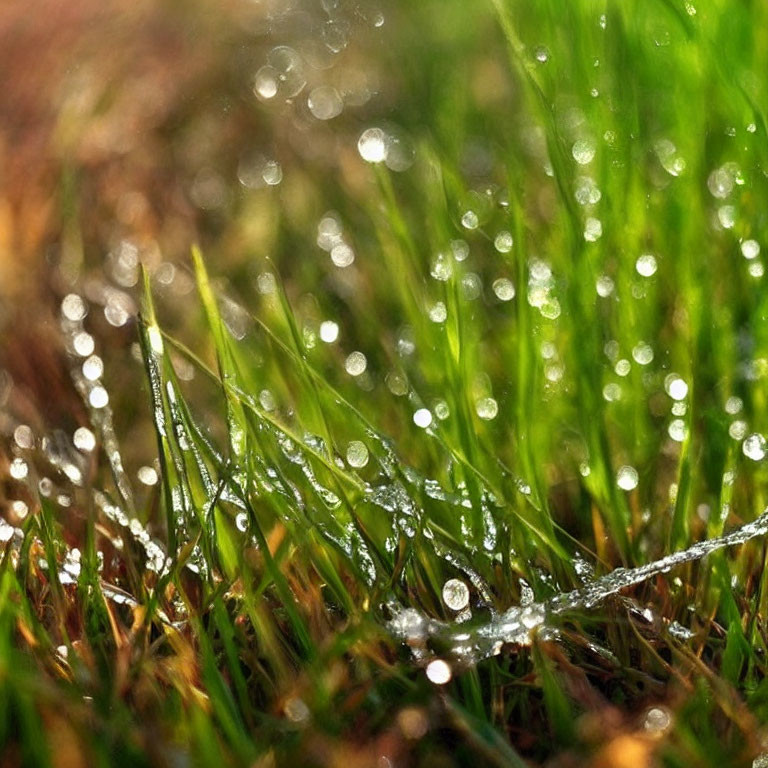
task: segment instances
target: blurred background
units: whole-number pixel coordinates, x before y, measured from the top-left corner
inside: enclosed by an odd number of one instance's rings
[[[400,457],[438,484],[464,494],[466,476],[455,455],[462,450],[508,497],[517,513],[533,498],[569,543],[581,542],[600,569],[645,562],[758,515],[765,506],[765,441],[750,449],[748,435],[768,432],[765,244],[768,240],[767,111],[768,5],[718,0],[700,8],[689,2],[467,2],[463,0],[35,0],[5,0],[0,14],[0,520],[19,527],[43,495],[56,500],[68,547],[80,545],[89,508],[86,491],[122,481],[114,457],[124,462],[142,522],[157,536],[159,464],[136,322],[144,264],[164,328],[213,362],[214,358],[188,257],[194,243],[203,248],[229,333],[241,345],[261,408],[297,425],[313,407],[310,386],[255,326],[251,311],[282,332],[289,317],[314,368],[395,442]],[[701,754],[754,753],[760,718],[731,700],[732,689],[701,690],[723,725],[715,734],[684,683],[677,683],[665,634],[657,657],[623,613],[612,609],[593,633],[621,656],[620,665],[575,630],[571,658],[548,646],[585,715],[554,765],[575,766],[589,752],[596,768],[649,765],[662,733],[669,735],[672,765],[705,764]],[[381,755],[414,755],[413,764],[452,765],[452,738],[472,752],[477,734],[431,689],[414,687],[414,706],[370,698],[371,715],[358,734],[352,673],[342,650],[332,672],[349,708],[333,720],[335,705],[317,685],[329,719],[306,731],[304,747],[321,765],[391,765]],[[485,667],[456,682],[467,695],[488,690],[488,719],[531,759],[550,759],[552,728],[526,656],[511,654],[510,668]],[[675,585],[642,594],[714,642],[704,649],[718,659],[726,629],[713,624],[720,592],[689,573]],[[513,578],[488,547],[481,565],[501,607],[515,604],[530,581],[538,597],[551,594],[573,563],[555,564],[528,539],[531,555]],[[220,393],[187,358],[172,352],[175,373],[211,435],[225,442]],[[755,557],[734,564],[733,659],[747,646],[739,625],[748,600],[760,601]],[[451,573],[444,562],[433,568],[428,552],[403,591],[437,614],[441,609],[435,584]],[[465,547],[457,516],[432,494],[430,513]],[[360,436],[334,402],[334,432],[341,446]],[[269,702],[277,713],[302,674],[300,670]],[[415,415],[426,410],[443,431],[427,438]],[[381,650],[373,641],[371,672],[359,686],[377,680]],[[369,480],[378,479],[367,455],[354,466]],[[283,285],[293,313],[280,313],[276,283]],[[417,754],[429,717],[435,738]],[[675,732],[671,711],[694,725]],[[663,729],[646,723],[653,711],[662,712]],[[460,364],[449,372],[446,361],[460,347]],[[643,625],[654,644],[661,630]],[[740,660],[728,684],[739,685]]]

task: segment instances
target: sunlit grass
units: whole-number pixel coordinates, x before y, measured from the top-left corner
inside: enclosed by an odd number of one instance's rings
[[[377,51],[399,94],[387,122],[365,117],[339,127],[343,162],[338,176],[289,166],[280,188],[243,193],[231,212],[231,230],[214,221],[183,273],[198,289],[180,302],[151,268],[143,272],[137,328],[145,385],[140,395],[109,379],[120,438],[121,401],[152,416],[161,484],[146,493],[132,494],[105,411],[90,395],[101,380],[75,374],[107,459],[75,495],[76,527],[50,494],[41,494],[27,515],[0,529],[6,543],[0,571],[0,742],[11,765],[369,765],[496,764],[617,764],[627,754],[673,766],[747,763],[761,750],[766,708],[764,544],[760,541],[692,561],[592,607],[580,606],[532,634],[532,646],[505,643],[487,660],[419,640],[403,644],[388,622],[404,607],[441,621],[466,622],[467,634],[521,601],[544,601],[618,568],[638,566],[757,518],[766,505],[763,435],[768,431],[765,249],[768,10],[758,2],[624,4],[495,1],[475,7],[459,2],[405,4],[393,14],[393,50]],[[363,130],[379,127],[413,149],[413,163],[384,163],[386,147],[357,144]],[[447,605],[442,588],[456,578],[469,589],[469,612]],[[424,672],[433,658],[447,659],[448,667]],[[62,324],[70,336],[83,329],[80,320]]]

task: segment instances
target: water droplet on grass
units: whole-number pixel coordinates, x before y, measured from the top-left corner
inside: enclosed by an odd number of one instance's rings
[[[575,184],[574,195],[578,203],[583,206],[594,205],[599,202],[602,196],[601,191],[594,180],[587,176],[579,176],[576,180]]]
[[[24,480],[28,475],[28,465],[22,458],[15,458],[10,462],[9,472],[12,478],[18,480]]]
[[[598,219],[594,217],[588,217],[585,222],[584,233],[584,239],[588,242],[595,242],[601,238],[603,233],[602,222]]]
[[[96,445],[96,440],[92,431],[86,427],[80,427],[74,431],[73,442],[76,448],[79,450],[87,453],[93,451]]]
[[[61,307],[62,313],[66,319],[75,322],[79,322],[83,320],[87,313],[87,308],[83,299],[78,294],[69,294],[62,300]]]
[[[27,504],[22,500],[13,500],[10,505],[12,514],[19,520],[24,520],[27,516],[29,512],[29,508]]]
[[[468,273],[463,276],[461,280],[462,294],[464,299],[468,301],[473,301],[479,298],[482,293],[482,283],[478,275],[474,273]]]
[[[469,255],[469,246],[467,242],[461,239],[451,240],[451,251],[456,261],[460,262],[465,260]]]
[[[643,724],[645,731],[657,735],[668,729],[671,723],[671,716],[669,712],[666,708],[656,707],[652,707],[647,712],[644,719]]]
[[[724,199],[730,195],[733,189],[738,168],[735,163],[726,163],[726,164],[712,171],[707,180],[707,185],[710,192],[715,198]]]
[[[441,301],[435,303],[429,310],[429,317],[432,322],[437,323],[443,323],[447,318],[447,310],[445,304]]]
[[[742,449],[745,456],[755,461],[760,461],[765,457],[767,444],[765,439],[761,434],[753,433],[746,438],[742,445]]]
[[[544,621],[546,617],[546,611],[544,606],[540,603],[534,603],[525,607],[522,611],[520,619],[523,625],[529,630],[541,625]]]
[[[593,160],[596,152],[596,144],[592,138],[577,140],[572,147],[572,154],[575,161],[581,165],[587,165]]]
[[[494,242],[494,246],[497,251],[501,253],[508,253],[513,248],[513,236],[507,231],[501,231],[496,236]]]
[[[620,467],[617,473],[617,485],[623,490],[630,491],[637,487],[639,479],[637,471],[633,466],[625,465]]]
[[[476,403],[476,410],[478,417],[484,420],[493,420],[498,414],[498,403],[494,398],[489,397],[479,399]]]
[[[743,440],[747,433],[748,427],[747,422],[742,420],[735,420],[729,427],[729,436],[733,439],[739,441]]]
[[[365,444],[360,441],[351,441],[348,445],[346,453],[347,462],[351,467],[358,468],[362,468],[367,465],[369,458],[369,453]]]
[[[140,482],[148,486],[153,486],[157,484],[159,478],[157,472],[153,467],[147,466],[141,466],[137,473],[137,476]]]
[[[671,439],[677,442],[683,442],[687,433],[687,428],[683,419],[675,419],[668,425],[668,433]]]
[[[613,293],[615,285],[613,279],[606,275],[601,275],[596,282],[596,290],[599,296],[605,299]]]
[[[470,594],[467,585],[462,581],[458,579],[450,579],[444,583],[442,591],[443,600],[447,607],[454,611],[460,611],[467,607],[469,603]]]
[[[358,150],[361,156],[366,162],[375,163],[380,163],[385,161],[387,154],[387,138],[385,133],[381,128],[374,127],[364,130],[358,141]]]
[[[31,449],[34,445],[34,434],[31,428],[28,425],[22,424],[15,428],[14,433],[14,441],[16,445],[23,449]]]
[[[631,363],[626,359],[622,358],[616,362],[614,370],[618,376],[624,377],[628,375],[631,369]]]
[[[432,414],[427,408],[419,408],[413,415],[413,423],[422,428],[428,428],[432,422]]]
[[[109,401],[109,397],[105,388],[101,386],[96,386],[89,392],[89,402],[92,407],[98,409],[106,407]]]
[[[431,682],[438,685],[443,685],[451,681],[452,673],[450,666],[444,661],[440,659],[437,659],[430,662],[426,669],[426,675]]]
[[[717,212],[719,222],[724,229],[731,229],[735,226],[736,208],[732,205],[724,205],[719,208]]]
[[[354,351],[346,359],[345,364],[345,368],[348,374],[356,377],[362,375],[365,371],[367,367],[367,361],[366,357],[362,352]]]
[[[337,90],[331,86],[323,85],[315,88],[310,92],[307,102],[310,111],[314,117],[320,120],[329,120],[339,115],[343,109],[343,102]]]
[[[254,78],[253,89],[254,94],[261,100],[268,101],[275,97],[278,91],[278,73],[276,69],[266,64],[258,70]]]
[[[494,293],[499,300],[506,302],[511,300],[515,297],[516,291],[513,283],[508,278],[498,278],[493,282],[492,287]]]
[[[82,357],[87,357],[92,354],[95,348],[95,343],[93,337],[86,332],[80,332],[75,335],[73,341],[73,346],[75,353]]]
[[[433,278],[440,281],[445,282],[449,280],[453,273],[453,267],[449,257],[443,253],[438,253],[431,267],[430,273]]]
[[[665,379],[664,386],[667,393],[673,400],[680,401],[684,400],[688,393],[688,385],[683,379],[676,374],[670,373]]]
[[[340,268],[345,268],[351,265],[355,259],[355,255],[354,250],[346,243],[342,242],[333,246],[330,253],[333,264]]]
[[[329,344],[333,343],[339,338],[339,327],[337,323],[333,321],[327,320],[321,323],[319,333],[322,341]]]
[[[656,273],[657,269],[657,262],[655,257],[651,254],[643,254],[636,260],[636,270],[642,277],[649,277]]]
[[[650,345],[641,341],[633,348],[632,353],[633,358],[639,365],[647,365],[651,363],[654,357],[654,352]]]
[[[479,218],[476,212],[469,210],[462,215],[461,222],[462,226],[468,230],[472,230],[476,229],[479,225]]]

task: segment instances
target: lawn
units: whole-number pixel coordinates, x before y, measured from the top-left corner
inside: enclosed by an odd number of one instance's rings
[[[0,30],[19,42],[0,64],[11,73],[0,103],[0,275],[0,762],[4,766],[332,766],[384,768],[466,765],[618,768],[768,765],[768,574],[765,570],[768,494],[768,297],[762,249],[768,249],[768,5],[752,0],[615,2],[532,0],[225,3],[217,14],[201,2],[112,4],[109,17],[80,0],[67,23],[41,34],[50,62],[26,69],[36,34],[0,10]],[[47,106],[9,111],[36,82]]]

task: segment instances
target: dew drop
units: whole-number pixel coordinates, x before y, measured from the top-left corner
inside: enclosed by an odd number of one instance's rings
[[[467,242],[461,239],[451,240],[451,251],[455,260],[459,262],[466,260],[469,255],[469,246]]]
[[[723,205],[717,210],[718,219],[722,227],[726,229],[731,229],[735,226],[736,212],[734,205]]]
[[[439,301],[434,304],[429,310],[429,317],[432,322],[437,323],[443,323],[447,318],[447,308],[443,302]]]
[[[666,378],[665,376],[664,386],[667,393],[673,400],[680,401],[684,400],[688,393],[688,385],[681,377],[671,372]]]
[[[140,482],[148,486],[153,486],[157,484],[159,478],[157,472],[153,467],[147,466],[141,466],[137,473],[137,476]]]
[[[472,230],[476,229],[479,225],[479,218],[476,212],[471,210],[467,210],[462,216],[461,221],[462,226],[468,230]]]
[[[498,403],[493,397],[487,397],[477,400],[476,405],[476,412],[479,418],[486,420],[493,420],[498,414]]]
[[[82,371],[85,378],[90,381],[95,381],[99,379],[103,373],[104,368],[102,359],[96,355],[92,355],[83,362]]]
[[[86,427],[80,427],[75,430],[73,437],[73,442],[76,448],[81,451],[87,453],[93,451],[96,445],[96,440],[92,431]]]
[[[366,162],[375,163],[380,163],[385,161],[387,154],[387,138],[385,132],[379,128],[374,127],[364,130],[358,141],[358,150],[361,156]]]
[[[348,445],[346,453],[347,462],[351,467],[358,468],[362,468],[367,465],[369,458],[369,453],[365,444],[360,441],[351,441]]]
[[[613,279],[606,275],[601,275],[596,282],[596,290],[599,296],[603,298],[607,298],[613,293],[615,285]]]
[[[521,620],[524,626],[528,629],[532,629],[542,624],[546,617],[546,612],[544,606],[539,603],[533,603],[524,608],[521,615]]]
[[[448,405],[445,400],[439,400],[434,403],[434,412],[438,419],[442,421],[446,420],[450,415],[450,410]]]
[[[668,427],[668,433],[671,439],[677,442],[684,442],[687,432],[687,428],[684,420],[679,418],[672,420]]]
[[[654,357],[654,353],[652,347],[648,344],[641,341],[632,349],[632,357],[639,365],[647,365],[651,363]]]
[[[274,395],[269,389],[265,388],[260,391],[258,397],[260,405],[264,411],[269,412],[275,411],[277,407],[277,403]]]
[[[345,368],[348,374],[356,377],[362,375],[365,371],[367,367],[367,358],[362,352],[354,351],[346,358],[345,364]]]
[[[572,153],[574,160],[581,165],[587,165],[594,159],[596,151],[596,145],[593,139],[580,139],[573,144]]]
[[[330,344],[335,342],[339,336],[339,327],[337,323],[329,320],[321,322],[319,331],[320,339],[325,343]]]
[[[147,329],[147,333],[151,348],[154,353],[162,356],[164,348],[162,333],[157,325],[150,325]]]
[[[22,520],[26,518],[29,512],[29,508],[27,504],[22,500],[15,500],[11,502],[11,510],[13,514],[18,520]]]
[[[73,346],[75,353],[82,357],[87,357],[92,354],[95,348],[95,343],[93,337],[86,332],[81,332],[76,334],[73,340]]]
[[[79,322],[83,320],[87,313],[87,308],[83,298],[76,294],[69,294],[62,300],[61,307],[62,314],[65,318],[73,322]]]
[[[89,392],[89,402],[91,406],[97,409],[105,408],[109,401],[109,397],[105,388],[101,386],[96,386]]]
[[[443,660],[437,659],[430,662],[426,669],[426,675],[431,682],[438,685],[443,685],[447,683],[451,680],[452,674],[451,667]]]
[[[741,242],[741,251],[744,257],[749,260],[755,259],[760,253],[760,245],[755,239],[749,239]]]
[[[258,70],[254,78],[253,91],[258,98],[264,101],[268,101],[276,96],[278,89],[278,72],[272,66],[266,65]]]
[[[614,370],[618,376],[624,377],[628,375],[631,369],[631,364],[628,359],[622,358],[616,362]]]
[[[637,487],[639,479],[637,470],[633,467],[628,465],[625,465],[620,467],[617,473],[617,485],[623,490],[630,491]]]
[[[501,253],[508,253],[513,248],[513,236],[507,231],[501,231],[496,236],[494,242],[494,246],[497,251]]]
[[[355,259],[355,254],[353,249],[347,243],[341,242],[331,248],[331,259],[334,265],[340,268],[345,268],[351,265]]]
[[[742,448],[744,455],[754,461],[760,461],[765,457],[767,444],[765,438],[761,435],[757,433],[753,433],[746,438],[742,444]]]
[[[729,436],[733,439],[737,441],[743,440],[747,433],[748,427],[747,422],[737,419],[729,426]]]
[[[339,115],[343,109],[343,102],[337,90],[331,86],[324,85],[314,88],[309,94],[307,103],[310,111],[314,117],[320,120],[329,120]]]
[[[606,384],[603,389],[603,397],[608,402],[614,402],[621,399],[622,390],[618,383],[612,382],[613,383]]]
[[[447,607],[454,611],[460,611],[467,607],[469,603],[470,593],[466,584],[462,581],[458,579],[450,579],[444,583],[442,591],[443,600]]]
[[[14,441],[19,448],[26,449],[31,449],[34,445],[34,434],[31,428],[28,425],[22,424],[15,428],[13,435],[14,435]]]
[[[494,293],[499,300],[505,302],[510,301],[516,296],[516,291],[513,283],[508,278],[498,278],[493,282],[492,287]]]
[[[669,712],[666,708],[656,707],[651,707],[646,714],[643,723],[644,730],[653,734],[659,734],[668,729],[671,723],[671,716]]]
[[[24,480],[28,475],[28,465],[22,458],[14,458],[10,464],[9,471],[12,478],[18,480]]]
[[[656,273],[657,269],[657,262],[655,257],[651,254],[643,254],[636,260],[636,270],[642,277],[649,277]]]
[[[429,427],[432,422],[432,415],[428,408],[419,408],[413,415],[414,424],[419,427],[424,428]]]
[[[585,223],[584,234],[584,239],[588,242],[595,242],[601,238],[603,233],[602,226],[602,222],[598,219],[594,217],[588,217]]]
[[[433,278],[442,282],[445,282],[449,280],[453,273],[453,268],[450,259],[446,254],[438,253],[431,267],[430,273]]]

